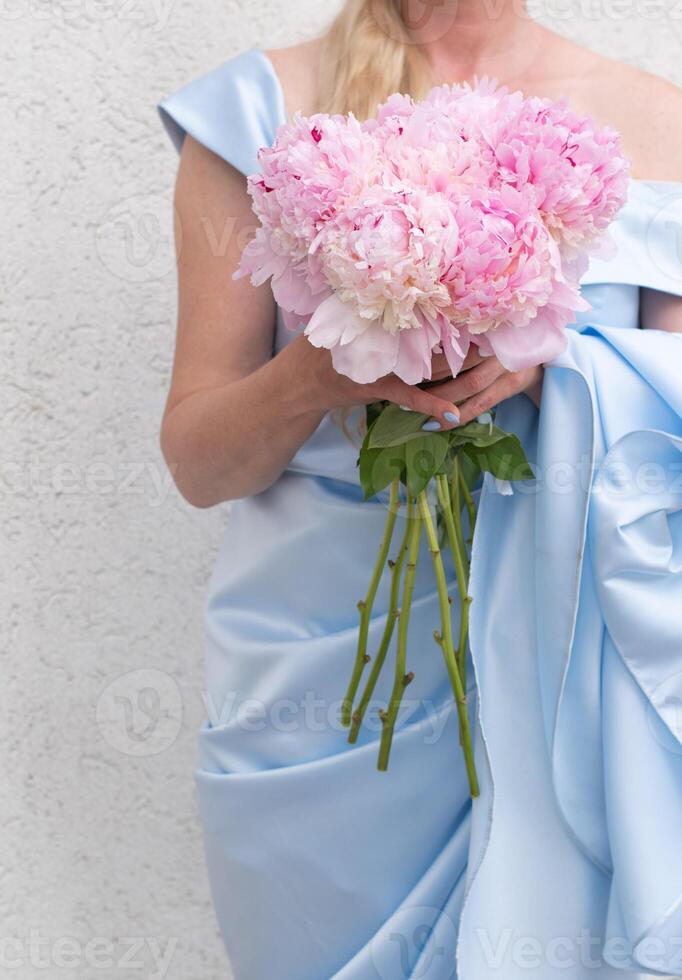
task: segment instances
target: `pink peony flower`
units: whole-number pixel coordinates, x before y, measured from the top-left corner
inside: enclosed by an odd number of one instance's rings
[[[463,88],[445,86],[440,89],[434,89],[430,97],[420,103],[415,103],[403,96],[395,96],[380,108],[373,133],[382,143],[384,158],[399,180],[412,182],[434,192],[452,194],[465,194],[468,187],[487,184],[491,173],[492,153],[479,141],[472,138],[466,124],[469,120],[469,112],[453,112],[456,104],[464,99]]]
[[[369,188],[362,203],[341,213],[321,230],[312,251],[320,251],[326,278],[337,302],[315,312],[305,331],[312,344],[331,348],[335,366],[343,364],[343,373],[356,380],[368,374],[367,347],[374,351],[372,363],[384,374],[394,371],[411,384],[430,376],[431,353],[439,346],[442,317],[451,307],[450,294],[441,276],[457,246],[459,231],[448,199],[405,184],[388,191],[381,187]],[[331,308],[339,315],[339,303],[345,308],[336,325],[328,318]]]
[[[629,165],[622,154],[620,135],[610,128],[598,129],[589,118],[579,116],[572,112],[565,101],[556,103],[538,98],[523,100],[519,112],[508,119],[496,136],[495,151],[500,180],[519,188],[530,187],[534,190],[537,205],[547,225],[568,255],[596,246],[626,200]]]
[[[248,184],[255,212],[261,224],[254,238],[245,249],[237,277],[249,275],[256,286],[271,278],[274,297],[280,306],[299,314],[311,313],[328,292],[320,263],[309,251],[320,227],[350,200],[361,193],[365,184],[381,166],[377,144],[353,117],[317,115],[309,118],[297,113],[291,123],[281,126],[272,148],[260,150],[259,158],[263,172],[249,177]]]
[[[617,134],[571,112],[566,104],[522,96],[485,79],[476,86],[436,86],[421,103],[396,93],[378,108],[376,117],[361,124],[351,116],[298,116],[280,129],[273,146],[260,152],[261,173],[248,180],[260,227],[243,255],[238,275],[250,275],[256,285],[271,279],[273,293],[289,324],[303,328],[311,343],[330,350],[335,368],[360,384],[393,372],[412,385],[430,377],[433,352],[443,351],[456,375],[472,341],[513,371],[547,361],[565,346],[565,329],[577,312],[588,308],[578,290],[587,250],[595,248],[626,198],[627,170]]]

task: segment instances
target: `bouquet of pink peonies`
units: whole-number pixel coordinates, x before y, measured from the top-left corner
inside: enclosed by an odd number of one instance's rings
[[[628,169],[617,134],[571,112],[567,104],[521,96],[486,80],[476,85],[436,86],[422,102],[396,93],[366,122],[342,115],[297,116],[279,130],[274,146],[260,151],[261,173],[249,178],[249,189],[260,226],[244,252],[238,276],[249,275],[256,286],[269,280],[289,327],[303,326],[310,343],[330,350],[335,370],[364,385],[391,373],[414,385],[430,380],[433,354],[442,352],[456,377],[472,343],[513,372],[549,361],[565,348],[565,329],[587,305],[578,285],[591,251],[604,247],[608,227],[626,200]],[[469,550],[476,512],[471,491],[483,470],[508,481],[533,477],[518,439],[489,422],[476,421],[446,432],[423,432],[425,417],[383,402],[367,409],[368,430],[359,457],[360,479],[367,498],[391,487],[388,521],[367,595],[361,603],[357,658],[342,713],[355,741],[398,626],[393,692],[383,717],[379,767],[386,769],[403,692],[414,676],[407,669],[407,629],[421,532],[426,533],[439,589],[441,626],[435,634],[452,684],[472,796],[478,793],[466,699]],[[365,668],[372,606],[387,563],[403,484],[407,491],[407,521],[395,561],[390,562],[390,607],[385,630],[360,701],[355,704]],[[452,551],[460,599],[460,624],[455,644],[440,538]],[[439,505],[434,522],[427,492],[432,485]],[[467,515],[468,541],[464,533],[463,512]]]

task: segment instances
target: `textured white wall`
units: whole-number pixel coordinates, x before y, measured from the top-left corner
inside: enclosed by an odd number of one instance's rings
[[[196,732],[201,720],[201,611],[203,592],[226,512],[194,513],[171,490],[157,451],[156,434],[171,362],[175,294],[168,208],[176,160],[155,118],[154,103],[163,95],[242,48],[285,44],[311,31],[331,10],[308,0],[0,0],[0,34],[5,42],[0,94],[3,154],[3,205],[10,229],[0,239],[0,266],[9,298],[0,309],[0,410],[3,419],[0,471],[0,520],[3,567],[0,613],[0,744],[4,747],[0,790],[0,976],[35,978],[218,980],[228,975],[210,906],[191,780]],[[682,1],[672,0],[552,0],[541,17],[582,42],[682,82]]]

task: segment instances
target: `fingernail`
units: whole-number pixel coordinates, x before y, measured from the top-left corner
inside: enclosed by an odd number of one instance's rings
[[[412,410],[408,407],[410,406],[400,405],[399,408],[404,411],[410,411]]]
[[[432,419],[423,424],[422,429],[424,431],[437,431],[442,428],[441,424],[438,420]]]
[[[455,423],[459,422],[460,415],[450,411],[444,412],[444,417],[448,422]]]

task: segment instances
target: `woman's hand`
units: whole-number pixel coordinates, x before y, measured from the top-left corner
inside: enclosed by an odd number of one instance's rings
[[[318,393],[312,396],[317,406],[330,409],[368,404],[381,400],[387,400],[418,412],[430,415],[431,419],[426,424],[429,431],[450,429],[470,421],[515,394],[525,392],[539,406],[543,374],[542,366],[519,372],[508,372],[494,356],[483,357],[473,345],[457,378],[453,379],[444,354],[434,355],[432,366],[432,380],[427,387],[410,386],[394,375],[387,376],[369,385],[359,385],[333,370],[330,353],[312,347],[302,336],[289,346],[302,345],[296,356],[304,363],[303,371],[315,380],[308,389]]]
[[[544,370],[541,365],[518,372],[510,372],[493,356],[482,357],[477,348],[472,346],[462,369],[456,378],[446,380],[428,389],[440,399],[450,400],[456,404],[460,418],[458,424],[464,424],[489,411],[501,402],[523,391],[539,407]],[[427,421],[426,425],[436,431],[436,426]],[[452,424],[439,428],[453,428]],[[436,416],[433,422],[442,420]]]
[[[306,394],[309,409],[322,412],[361,405],[386,400],[417,412],[429,415],[438,420],[444,429],[458,424],[457,409],[444,384],[423,388],[407,384],[395,375],[388,375],[370,384],[358,384],[335,371],[329,351],[313,347],[305,336],[301,335],[291,342],[284,352],[291,360],[291,376],[296,378],[299,389]],[[451,372],[443,355],[435,355],[431,373],[434,379],[451,378]]]

